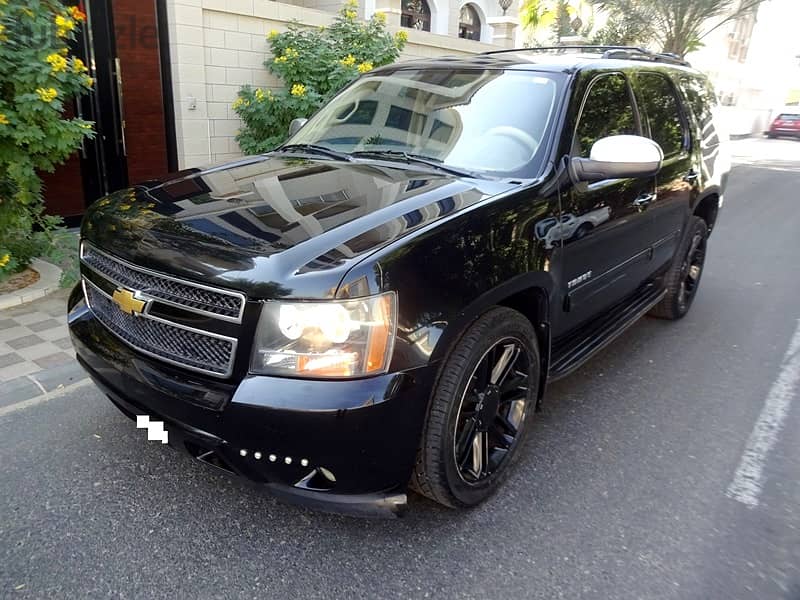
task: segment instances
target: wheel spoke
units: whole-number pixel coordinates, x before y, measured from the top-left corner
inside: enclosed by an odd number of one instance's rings
[[[472,444],[472,474],[478,479],[487,473],[489,465],[489,453],[488,433],[484,431],[480,431],[473,437]]]
[[[509,420],[509,418],[501,414],[496,414],[496,421],[500,426],[502,430],[503,430],[513,437],[517,435],[518,429],[516,425]]]
[[[474,437],[477,423],[476,419],[474,417],[469,419],[464,423],[463,428],[456,443],[456,454],[460,467],[463,467],[469,455],[471,440]]]
[[[519,355],[520,349],[514,344],[509,344],[504,347],[502,352],[492,368],[490,382],[495,385],[501,385],[503,381]]]
[[[505,394],[520,389],[527,389],[526,383],[528,379],[528,375],[518,370],[514,370],[514,376],[506,379],[500,389],[501,394]]]

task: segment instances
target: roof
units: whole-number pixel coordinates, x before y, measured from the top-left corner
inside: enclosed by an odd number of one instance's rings
[[[541,47],[500,50],[473,55],[451,56],[406,61],[382,67],[380,71],[388,71],[406,68],[434,69],[439,68],[449,69],[468,68],[513,69],[527,69],[548,72],[572,72],[578,70],[600,68],[607,69],[633,67],[640,67],[644,64],[667,66],[694,72],[686,62],[672,55],[653,53],[640,48],[609,46],[560,46],[558,47]]]

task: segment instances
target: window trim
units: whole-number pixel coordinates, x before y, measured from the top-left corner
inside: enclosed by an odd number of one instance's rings
[[[680,150],[671,154],[664,154],[664,160],[680,157],[691,153],[693,146],[693,137],[691,134],[691,123],[687,115],[687,108],[684,104],[684,99],[680,89],[672,77],[662,71],[645,69],[636,73],[636,89],[637,93],[642,94],[639,84],[638,78],[642,75],[656,75],[661,77],[667,81],[672,90],[673,96],[677,103],[679,118],[681,122],[682,130],[682,145]],[[643,111],[646,118],[647,126],[647,136],[652,140],[652,132],[650,126],[650,118],[647,112],[647,107],[642,96],[643,104]]]
[[[607,71],[596,75],[592,78],[587,86],[580,104],[577,116],[570,140],[569,147],[569,156],[572,156],[572,152],[577,134],[583,115],[585,106],[588,98],[594,86],[601,78],[618,75],[623,77],[625,82],[635,122],[637,135],[643,135],[643,128],[637,101],[630,79],[623,71]]]

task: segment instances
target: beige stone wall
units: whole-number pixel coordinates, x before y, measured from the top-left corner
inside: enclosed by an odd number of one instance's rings
[[[282,32],[294,19],[311,26],[328,25],[334,16],[330,13],[269,0],[167,0],[179,167],[184,168],[232,159],[242,155],[234,138],[241,124],[231,107],[240,87],[246,83],[264,87],[279,88],[280,81],[271,76],[263,65],[269,53],[265,34],[274,29]],[[497,48],[488,44],[414,30],[406,30],[410,38],[400,60],[445,55],[464,55]]]

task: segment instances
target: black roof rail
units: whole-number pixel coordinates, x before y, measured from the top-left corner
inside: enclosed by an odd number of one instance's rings
[[[601,58],[608,59],[643,60],[686,66],[691,66],[688,62],[671,53],[657,53],[641,47],[618,45],[559,45],[555,46],[540,46],[520,48],[503,49],[483,52],[484,55],[527,52],[556,52],[563,53],[567,51],[587,51],[601,54]]]

